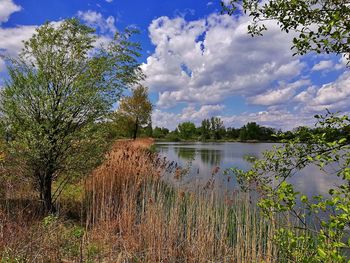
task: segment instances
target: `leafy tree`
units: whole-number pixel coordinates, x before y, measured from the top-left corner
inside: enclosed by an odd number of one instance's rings
[[[32,178],[46,212],[54,211],[54,202],[67,182],[80,171],[85,173],[102,158],[104,150],[101,138],[101,130],[96,123],[103,120],[113,104],[124,89],[138,82],[142,76],[136,57],[140,48],[139,44],[130,42],[129,37],[135,32],[128,30],[122,34],[116,34],[114,39],[107,48],[94,48],[96,37],[93,29],[82,24],[76,19],[67,19],[59,25],[55,25],[48,23],[38,28],[30,40],[24,42],[24,48],[18,58],[9,58],[9,79],[1,93],[1,113],[4,117],[5,126],[11,133],[14,139],[8,143],[8,152],[26,164],[26,174]],[[56,192],[52,194],[52,182],[60,178],[61,183]]]
[[[254,122],[250,122],[245,125],[240,129],[240,133],[239,137],[241,141],[250,140],[275,140],[275,136],[274,138],[273,135],[276,131],[274,129],[267,127],[261,126]]]
[[[177,129],[178,129],[179,134],[181,138],[185,139],[189,139],[193,137],[196,133],[196,128],[194,123],[190,122],[184,122],[180,124],[179,124]]]
[[[156,138],[163,138],[167,135],[169,134],[169,130],[166,128],[155,127],[153,131],[153,137]]]
[[[124,137],[131,137],[132,139],[133,133],[133,127],[134,123],[133,123],[132,119],[128,118],[124,118],[126,117],[118,111],[114,112],[109,115],[110,122],[110,126],[113,127],[117,135],[117,136]]]
[[[152,137],[153,135],[152,121],[150,121],[147,125],[144,130],[145,135],[148,137]]]
[[[164,137],[164,135],[161,128],[159,127],[155,127],[153,130],[153,137],[156,138],[160,138]]]
[[[130,97],[126,97],[121,100],[120,105],[118,112],[123,119],[127,120],[131,124],[132,138],[136,139],[138,133],[141,127],[150,123],[153,106],[148,97],[148,88],[141,86],[139,86],[132,91],[132,95]]]
[[[243,126],[240,131],[240,140],[244,141],[247,140],[258,140],[259,138],[259,133],[260,127],[257,123],[253,122],[250,122]]]
[[[310,51],[340,54],[346,55],[349,65],[350,57],[350,6],[348,1],[338,0],[270,0],[266,1],[254,0],[232,0],[227,4],[222,3],[223,7],[223,11],[231,15],[238,11],[239,7],[243,7],[244,12],[248,12],[253,21],[248,27],[248,31],[252,36],[261,35],[263,31],[267,29],[266,25],[263,22],[267,20],[276,20],[280,26],[281,30],[286,32],[293,31],[298,34],[293,40],[293,48],[297,54],[304,54]]]
[[[210,121],[209,119],[204,119],[201,124],[200,130],[201,134],[201,139],[204,140],[210,139],[211,128]]]
[[[268,127],[260,126],[260,129],[259,140],[268,141],[274,141],[278,139],[274,136],[274,135],[278,133],[278,131],[272,128]]]
[[[165,138],[170,141],[175,142],[181,141],[180,140],[178,132],[174,131],[171,131],[173,132],[168,132],[170,133],[166,134]]]
[[[350,143],[349,136],[350,118],[346,116],[339,116],[329,113],[324,116],[315,115],[318,120],[317,125],[324,133],[313,133],[304,129],[298,129],[294,131],[294,138],[284,141],[285,145],[264,153],[264,158],[256,162],[250,171],[245,171],[233,169],[243,189],[253,189],[258,191],[260,198],[258,204],[266,216],[271,217],[278,215],[291,218],[286,225],[281,225],[275,235],[276,240],[279,244],[281,257],[289,262],[346,262],[346,249],[350,249],[350,243],[346,240],[350,223]],[[330,166],[335,167],[336,172],[329,175],[339,177],[343,180],[336,186],[329,185],[328,194],[313,196],[309,196],[296,190],[288,181],[295,173],[309,165],[316,165],[322,170],[326,170]],[[327,134],[335,129],[339,130],[342,136],[331,142]],[[301,141],[307,131],[308,135],[307,140]]]
[[[238,139],[240,134],[240,129],[236,129],[232,127],[230,127],[226,129],[226,137],[230,139]]]
[[[218,140],[222,138],[225,133],[225,128],[223,124],[223,122],[220,118],[216,117],[212,117],[210,120],[210,126],[212,137],[214,140]]]

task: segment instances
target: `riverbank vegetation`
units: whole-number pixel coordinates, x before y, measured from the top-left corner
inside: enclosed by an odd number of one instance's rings
[[[181,123],[172,131],[166,128],[157,126],[153,129],[149,126],[147,126],[142,130],[140,135],[149,136],[158,140],[169,141],[241,141],[277,141],[276,133],[280,133],[282,132],[272,128],[261,126],[254,122],[248,123],[240,128],[229,127],[225,127],[222,120],[218,117],[211,117],[213,118],[203,120],[200,126],[196,126],[193,122],[185,122]]]
[[[152,128],[150,117],[152,106],[147,97],[147,89],[140,84],[144,78],[138,62],[140,45],[131,40],[134,30],[117,33],[109,45],[97,47],[94,30],[75,19],[68,19],[59,24],[46,23],[25,43],[22,53],[16,58],[6,58],[10,76],[1,92],[0,105],[0,262],[253,262],[345,262],[349,260],[350,198],[350,117],[328,112],[325,116],[316,115],[317,125],[314,129],[300,127],[290,132],[281,132],[250,122],[238,129],[225,127],[218,116],[203,120],[200,127],[191,122],[180,123],[172,133],[165,128]],[[135,139],[139,135],[174,140],[239,140],[243,141],[280,140],[285,144],[265,154],[261,160],[252,160],[253,166],[247,171],[232,169],[227,172],[238,180],[240,188],[226,192],[213,191],[219,167],[215,167],[205,187],[199,191],[184,191],[163,179],[167,176],[180,181],[186,174],[186,169],[150,150],[153,138]],[[308,51],[348,53],[349,5],[340,1],[269,1],[262,6],[260,1],[232,1],[224,10],[231,15],[242,8],[249,11],[254,20],[249,29],[251,34],[260,34],[267,28],[258,24],[263,16],[279,20],[283,31],[301,29],[300,35],[294,39],[294,47],[299,55]],[[313,164],[327,172],[328,167],[337,168],[328,174],[342,179],[340,185],[330,186],[326,195],[308,196],[298,191],[288,181],[297,171]],[[131,90],[131,95],[120,100],[125,90]],[[131,137],[135,140],[116,140],[121,136]],[[121,102],[116,114],[113,109],[117,101]],[[316,33],[309,25],[320,24]],[[124,121],[123,125],[113,118],[117,115]]]
[[[203,193],[184,192],[165,183],[161,179],[166,173],[176,177],[181,171],[171,163],[148,150],[152,140],[117,141],[108,154],[104,163],[87,178],[68,185],[57,200],[57,213],[45,216],[38,212],[40,205],[30,187],[8,180],[4,189],[0,213],[1,226],[0,239],[0,256],[3,262],[165,262],[204,262],[210,261],[239,262],[277,262],[277,246],[273,242],[274,222],[261,216],[251,201],[249,194],[234,192],[220,198],[209,188]]]

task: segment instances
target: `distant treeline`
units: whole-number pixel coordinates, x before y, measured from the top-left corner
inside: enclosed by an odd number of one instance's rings
[[[313,128],[305,126],[300,126],[289,131],[278,130],[270,127],[261,126],[255,122],[249,122],[239,128],[229,127],[225,127],[222,120],[218,117],[211,117],[213,118],[203,120],[200,126],[196,126],[193,122],[185,122],[181,123],[173,130],[163,127],[152,127],[151,122],[146,126],[141,127],[137,133],[137,137],[150,137],[161,140],[168,141],[231,141],[254,142],[278,142],[284,139],[291,139],[298,138],[302,143],[310,140],[313,135],[320,134],[324,134],[327,141],[332,141],[344,135],[348,136],[350,141],[350,127],[346,127],[341,129],[335,129]],[[101,122],[96,124],[104,129],[107,136],[110,141],[116,138],[133,138],[134,130],[132,125],[126,125],[125,122],[114,121]],[[5,141],[14,140],[13,135],[5,131],[0,118],[0,134],[1,140]]]
[[[204,119],[198,127],[192,122],[185,122],[181,123],[172,131],[163,127],[154,127],[153,129],[151,124],[141,130],[142,135],[168,141],[180,141],[184,140],[207,141],[255,141],[276,142],[285,139],[291,139],[298,137],[301,142],[309,140],[312,135],[325,133],[325,135],[329,141],[338,138],[345,133],[350,135],[350,127],[344,130],[334,129],[325,131],[324,129],[318,128],[312,128],[304,126],[300,126],[290,131],[282,132],[282,130],[278,130],[270,127],[261,126],[255,122],[250,122],[239,128],[229,127],[225,127],[222,120],[216,116],[209,119]]]
[[[229,127],[225,127],[222,120],[216,116],[209,119],[204,119],[198,128],[193,122],[184,122],[179,124],[175,130],[171,131],[169,129],[162,127],[156,127],[154,128],[150,125],[143,129],[143,134],[157,139],[162,139],[172,141],[188,140],[209,141],[231,140],[242,141],[277,141],[275,134],[280,132],[273,128],[261,126],[254,122],[250,122],[240,128]]]

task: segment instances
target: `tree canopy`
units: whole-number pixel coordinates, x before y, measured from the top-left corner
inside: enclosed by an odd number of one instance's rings
[[[142,126],[147,125],[151,122],[151,117],[153,106],[151,102],[148,97],[148,89],[143,86],[139,86],[133,90],[131,96],[123,98],[120,102],[120,105],[118,111],[119,116],[126,121],[125,126],[131,131],[133,139],[136,139],[137,135],[139,131]]]
[[[184,122],[179,124],[177,129],[181,138],[185,139],[189,139],[193,137],[195,135],[196,131],[196,127],[194,123],[190,122]]]
[[[97,37],[93,29],[80,23],[78,19],[68,19],[57,25],[47,23],[37,29],[35,34],[24,44],[24,48],[18,58],[9,58],[9,79],[1,93],[1,113],[6,131],[11,134],[12,139],[8,144],[9,153],[17,156],[26,166],[26,174],[32,178],[43,202],[45,211],[52,211],[54,199],[59,195],[61,188],[52,194],[52,182],[64,174],[68,176],[61,183],[62,188],[72,175],[83,169],[89,169],[102,155],[102,148],[104,144],[99,141],[99,129],[97,123],[102,121],[120,95],[123,89],[136,84],[142,77],[137,58],[140,48],[139,44],[131,42],[129,38],[134,32],[129,30],[121,34],[117,34],[111,43],[105,48],[95,48]]]

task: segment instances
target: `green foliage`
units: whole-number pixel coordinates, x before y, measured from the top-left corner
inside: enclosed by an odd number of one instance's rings
[[[275,135],[276,131],[272,128],[261,126],[255,123],[249,123],[240,128],[235,128],[231,127],[226,129],[224,125],[222,120],[218,117],[213,117],[211,118],[202,120],[201,125],[202,126],[196,127],[194,123],[190,122],[185,122],[178,125],[178,128],[171,132],[165,128],[155,127],[152,132],[152,137],[162,139],[173,141],[179,141],[181,137],[181,139],[188,140],[188,139],[205,141],[208,140],[216,140],[229,139],[245,141],[249,140],[266,141],[276,141],[276,137]],[[120,128],[128,124],[121,125],[120,124]],[[119,122],[122,123],[123,119]]]
[[[216,140],[222,139],[225,133],[225,128],[223,124],[223,122],[220,118],[216,117],[213,117],[210,119],[211,129],[212,138]]]
[[[165,136],[166,141],[167,140],[173,142],[177,142],[181,141],[178,133],[176,132],[171,132],[169,133]]]
[[[226,132],[225,137],[231,139],[238,139],[240,134],[240,129],[232,128],[234,127],[230,127],[226,129]]]
[[[226,131],[222,120],[218,117],[213,117],[209,119],[204,119],[201,124],[199,131],[201,135],[201,140],[205,140],[209,139],[218,140],[222,139],[225,135]]]
[[[194,123],[190,122],[184,122],[180,124],[179,123],[177,130],[178,128],[179,136],[183,139],[189,139],[193,138],[196,134],[196,127]]]
[[[143,130],[143,134],[144,133],[146,137],[151,137],[153,136],[153,132],[152,123],[151,120]]]
[[[156,138],[164,138],[169,134],[169,130],[167,128],[161,127],[163,128],[157,127],[155,127],[153,131],[153,137]]]
[[[276,236],[276,240],[281,247],[281,252],[292,262],[346,262],[345,251],[350,249],[350,244],[344,240],[349,237],[350,214],[350,143],[348,131],[350,124],[350,118],[346,116],[338,116],[334,114],[328,113],[324,116],[316,115],[318,128],[324,133],[313,133],[306,129],[297,129],[292,139],[284,140],[284,146],[277,147],[273,150],[264,153],[264,159],[257,161],[251,169],[246,172],[237,169],[233,169],[243,189],[253,189],[258,191],[261,197],[258,204],[266,216],[270,217],[276,214],[281,214],[293,218],[287,226],[282,226]],[[328,195],[308,196],[295,190],[292,184],[288,183],[288,179],[298,171],[309,165],[316,165],[322,170],[331,165],[337,167],[336,175],[342,179],[342,183],[334,187],[330,186]],[[330,141],[329,132],[333,133],[335,129],[339,130],[340,137]],[[301,246],[305,250],[301,253]],[[302,142],[306,135],[307,140]]]
[[[151,116],[153,107],[148,97],[148,88],[141,86],[136,87],[138,88],[133,89],[131,96],[123,98],[120,102],[120,105],[117,113],[124,123],[124,125],[131,133],[133,138],[135,139],[142,126],[147,125],[151,122]]]
[[[9,58],[9,79],[1,93],[0,109],[6,131],[12,136],[7,146],[9,155],[13,155],[18,162],[13,165],[25,164],[26,176],[30,177],[39,192],[46,211],[53,210],[51,188],[52,182],[64,174],[68,182],[71,177],[86,173],[100,161],[106,149],[106,142],[102,141],[104,131],[97,122],[101,122],[125,88],[135,84],[142,78],[137,60],[139,45],[128,40],[134,31],[127,30],[122,34],[117,34],[107,48],[95,49],[94,45],[97,37],[93,29],[82,24],[76,19],[67,19],[57,26],[47,23],[37,29],[36,33],[24,44],[24,48],[18,58]]]
[[[43,222],[42,222],[44,227],[49,227],[54,224],[57,223],[58,219],[58,217],[54,215],[50,215],[46,216],[43,220]]]
[[[261,126],[254,122],[250,122],[243,126],[240,130],[239,137],[241,141],[252,140],[260,140],[264,141],[271,140],[275,140],[275,137],[272,136],[276,133],[274,129]]]
[[[243,7],[244,12],[247,12],[252,18],[252,22],[248,27],[248,31],[252,36],[261,35],[267,28],[263,22],[267,20],[276,20],[282,31],[288,32],[293,31],[298,34],[293,40],[293,44],[292,48],[295,50],[295,54],[304,54],[310,51],[341,54],[345,54],[349,64],[350,58],[350,45],[350,7],[347,1],[335,0],[270,0],[266,1],[252,0],[232,0],[227,4],[222,3],[223,11],[231,15],[238,11],[238,7]]]
[[[200,130],[201,134],[201,140],[206,140],[211,138],[211,129],[210,120],[208,119],[204,119],[201,124]]]

